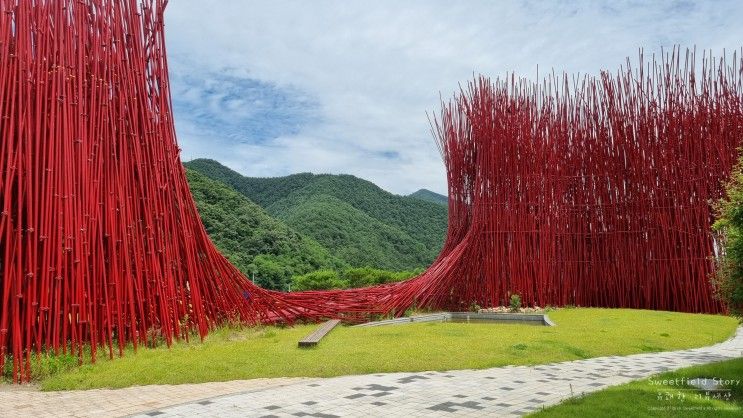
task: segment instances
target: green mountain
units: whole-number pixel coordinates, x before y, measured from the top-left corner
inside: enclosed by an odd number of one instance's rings
[[[342,261],[353,267],[369,267],[399,270],[413,269],[428,266],[438,254],[445,236],[447,219],[446,208],[441,205],[411,197],[394,195],[365,180],[353,176],[304,173],[274,178],[253,178],[245,177],[213,160],[197,159],[184,164],[190,168],[228,185],[262,207],[271,215],[281,220],[296,231],[314,239]]]
[[[222,253],[239,269],[252,278],[257,271],[256,283],[266,288],[278,290],[286,290],[293,276],[300,275],[322,269],[339,269],[347,267],[346,263],[331,255],[328,250],[314,240],[300,233],[266,213],[263,209],[233,189],[194,170],[186,168],[186,173],[190,188],[204,225],[211,239]]]
[[[421,189],[407,196],[418,199],[442,205],[448,207],[448,197],[426,189]]]
[[[371,266],[388,270],[400,270],[417,266],[425,266],[430,262],[426,257],[426,250],[425,246],[397,228],[387,225],[359,210],[342,200],[328,194],[318,194],[299,197],[295,196],[282,200],[280,208],[273,208],[276,216],[302,233],[312,237],[329,249],[336,256],[354,266]]]

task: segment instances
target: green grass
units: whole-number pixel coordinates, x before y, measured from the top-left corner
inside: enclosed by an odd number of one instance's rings
[[[115,388],[147,384],[172,384],[286,376],[314,376],[321,377],[382,372],[467,369],[546,363],[609,355],[625,355],[650,351],[673,350],[709,345],[727,339],[735,332],[738,322],[731,317],[635,310],[593,309],[563,309],[548,313],[558,327],[505,324],[424,323],[405,325],[363,328],[339,327],[326,337],[315,349],[297,349],[297,341],[313,330],[315,325],[306,325],[283,329],[274,327],[237,329],[224,328],[214,331],[203,343],[177,344],[170,348],[140,349],[136,355],[130,351],[123,357],[110,361],[100,358],[95,365],[87,364],[48,375],[40,381],[43,390],[81,389],[107,387]]]
[[[606,389],[583,397],[570,399],[558,405],[529,416],[536,418],[571,417],[581,416],[602,417],[736,417],[743,416],[743,373],[743,358],[728,361],[692,367],[661,374],[648,379],[634,382]],[[714,392],[710,392],[710,398],[706,398],[707,393],[683,384],[687,379],[703,377],[734,381],[725,387],[730,390],[728,400],[723,400],[726,396],[726,392],[720,392],[720,399],[714,399]],[[663,380],[679,382],[683,385],[664,384]]]

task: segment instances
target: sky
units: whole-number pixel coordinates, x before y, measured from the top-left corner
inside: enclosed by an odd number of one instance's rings
[[[603,69],[614,71],[643,47],[646,56],[679,45],[712,50],[717,56],[743,47],[743,1],[479,1],[393,0],[321,1],[171,0],[165,14],[166,39],[177,136],[184,161],[210,157],[247,176],[270,177],[302,172],[354,174],[396,194],[408,194],[423,187],[446,195],[445,168],[432,137],[427,114],[436,114],[442,97],[446,100],[477,73],[494,78],[511,73],[532,79],[548,70],[594,75]]]

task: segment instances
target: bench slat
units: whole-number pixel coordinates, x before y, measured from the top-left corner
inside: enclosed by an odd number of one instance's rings
[[[301,347],[311,347],[317,345],[322,338],[326,335],[342,321],[335,319],[327,321],[321,325],[314,331],[299,341],[298,346]]]

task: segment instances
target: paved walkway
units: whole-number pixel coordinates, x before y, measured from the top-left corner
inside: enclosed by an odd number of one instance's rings
[[[659,372],[743,356],[743,326],[733,339],[713,346],[680,351],[598,358],[528,367],[524,366],[462,371],[401,373],[350,376],[322,379],[267,379],[174,386],[170,385],[147,386],[116,390],[77,391],[44,393],[20,389],[0,390],[0,416],[120,416],[137,413],[139,417],[217,416],[264,417],[404,416],[520,416],[556,403],[565,398],[650,376]]]
[[[41,392],[33,385],[0,385],[0,418],[11,417],[31,417],[35,418],[58,417],[118,417],[147,412],[156,409],[232,393],[240,393],[253,390],[265,390],[291,384],[297,384],[318,379],[294,378],[276,378],[244,380],[199,384],[138,386],[121,389],[100,389],[77,391]]]
[[[314,417],[353,416],[521,416],[572,396],[647,377],[663,371],[743,356],[743,326],[734,338],[710,347],[672,352],[606,357],[528,367],[511,367],[443,372],[397,373],[338,377],[294,384],[275,389],[251,391],[214,398],[149,412],[141,417],[213,416]]]

